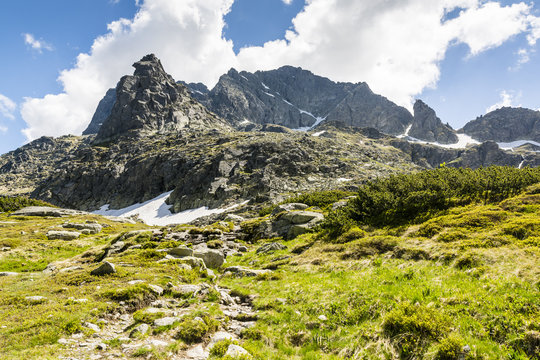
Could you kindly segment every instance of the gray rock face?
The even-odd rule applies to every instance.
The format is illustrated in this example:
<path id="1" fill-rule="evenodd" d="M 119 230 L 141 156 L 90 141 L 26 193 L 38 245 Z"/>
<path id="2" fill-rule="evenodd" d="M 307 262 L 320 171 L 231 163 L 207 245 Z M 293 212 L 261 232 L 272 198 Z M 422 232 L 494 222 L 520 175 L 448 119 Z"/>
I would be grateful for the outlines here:
<path id="1" fill-rule="evenodd" d="M 327 121 L 336 121 L 343 122 L 346 126 L 361 127 L 370 127 L 391 135 L 398 135 L 404 133 L 407 127 L 413 120 L 412 115 L 406 109 L 395 104 L 384 97 L 373 93 L 366 83 L 362 83 L 353 87 L 344 99 L 327 115 Z"/>
<path id="2" fill-rule="evenodd" d="M 189 248 L 185 246 L 177 246 L 179 247 L 172 248 L 167 250 L 167 253 L 174 256 L 183 257 L 192 256 L 193 254 L 193 249 Z"/>
<path id="3" fill-rule="evenodd" d="M 48 231 L 46 235 L 49 240 L 72 240 L 76 239 L 80 237 L 81 233 L 77 232 L 67 231 L 54 231 L 50 230 L 52 231 Z"/>
<path id="4" fill-rule="evenodd" d="M 102 276 L 111 274 L 116 273 L 116 271 L 115 266 L 111 263 L 104 261 L 99 267 L 93 270 L 92 270 L 90 274 L 96 276 Z"/>
<path id="5" fill-rule="evenodd" d="M 412 125 L 408 134 L 410 136 L 417 139 L 445 144 L 452 144 L 458 142 L 458 138 L 454 130 L 447 125 L 443 124 L 441 120 L 436 115 L 435 111 L 426 104 L 420 100 L 417 100 L 414 105 L 414 116 Z"/>
<path id="6" fill-rule="evenodd" d="M 106 94 L 103 98 L 99 103 L 95 112 L 87 128 L 83 131 L 83 135 L 97 134 L 101 126 L 112 112 L 112 109 L 116 100 L 116 89 L 113 88 L 108 90 Z"/>
<path id="7" fill-rule="evenodd" d="M 248 123 L 259 124 L 274 124 L 294 129 L 312 127 L 326 118 L 330 121 L 338 120 L 349 126 L 364 127 L 372 127 L 390 134 L 401 134 L 412 120 L 411 114 L 404 108 L 400 107 L 383 97 L 373 93 L 365 83 L 354 84 L 350 83 L 336 83 L 326 78 L 315 75 L 308 71 L 289 66 L 285 66 L 276 70 L 251 73 L 237 71 L 233 69 L 221 77 L 217 85 L 209 93 L 200 88 L 190 85 L 191 94 L 204 104 L 212 111 L 228 120 L 237 127 Z"/>
<path id="8" fill-rule="evenodd" d="M 184 86 L 175 82 L 172 77 L 165 72 L 159 59 L 152 54 L 146 56 L 132 66 L 136 68 L 133 76 L 124 76 L 117 85 L 115 102 L 110 114 L 99 129 L 95 139 L 96 143 L 106 142 L 130 131 L 142 131 L 146 133 L 175 131 L 186 128 L 193 129 L 228 129 L 226 122 L 215 116 L 191 97 Z"/>
<path id="9" fill-rule="evenodd" d="M 483 141 L 492 140 L 498 142 L 509 142 L 517 140 L 531 140 L 540 142 L 540 111 L 536 111 L 523 108 L 519 108 L 503 107 L 478 118 L 466 124 L 463 128 L 463 132 L 478 140 Z"/>
<path id="10" fill-rule="evenodd" d="M 449 163 L 448 166 L 459 167 L 464 167 L 477 168 L 491 165 L 508 166 L 517 167 L 523 159 L 521 155 L 514 153 L 501 150 L 495 141 L 487 141 L 480 145 L 472 147 L 466 151 L 457 159 Z"/>

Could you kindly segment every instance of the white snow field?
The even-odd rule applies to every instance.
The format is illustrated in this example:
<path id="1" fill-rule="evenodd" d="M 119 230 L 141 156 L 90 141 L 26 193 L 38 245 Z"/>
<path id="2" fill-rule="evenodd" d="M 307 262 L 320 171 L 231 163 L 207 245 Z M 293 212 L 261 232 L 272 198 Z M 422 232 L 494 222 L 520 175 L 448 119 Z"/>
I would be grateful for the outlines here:
<path id="1" fill-rule="evenodd" d="M 245 203 L 234 205 L 230 207 L 221 209 L 208 209 L 208 207 L 202 207 L 188 210 L 178 213 L 173 213 L 170 211 L 171 205 L 166 204 L 166 200 L 173 191 L 169 191 L 160 195 L 143 203 L 138 203 L 122 209 L 113 210 L 109 210 L 109 204 L 104 205 L 98 210 L 93 212 L 94 214 L 107 216 L 126 217 L 137 215 L 148 225 L 161 226 L 176 224 L 181 224 L 188 223 L 198 218 L 209 215 L 222 213 L 231 210 L 236 207 Z"/>

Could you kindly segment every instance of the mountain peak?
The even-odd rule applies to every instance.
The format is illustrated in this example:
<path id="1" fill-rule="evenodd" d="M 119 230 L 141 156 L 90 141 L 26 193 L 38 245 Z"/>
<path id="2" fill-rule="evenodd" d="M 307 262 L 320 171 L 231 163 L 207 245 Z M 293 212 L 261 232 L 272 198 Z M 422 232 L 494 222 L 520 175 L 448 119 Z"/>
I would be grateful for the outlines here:
<path id="1" fill-rule="evenodd" d="M 209 112 L 206 108 L 192 98 L 184 85 L 176 83 L 172 77 L 166 73 L 160 61 L 154 54 L 149 54 L 134 64 L 135 70 L 133 76 L 124 76 L 117 85 L 115 101 L 110 114 L 100 128 L 95 141 L 100 142 L 108 141 L 118 136 L 135 130 L 149 132 L 164 132 L 173 131 L 185 128 L 194 129 L 204 129 L 229 127 L 225 122 Z"/>

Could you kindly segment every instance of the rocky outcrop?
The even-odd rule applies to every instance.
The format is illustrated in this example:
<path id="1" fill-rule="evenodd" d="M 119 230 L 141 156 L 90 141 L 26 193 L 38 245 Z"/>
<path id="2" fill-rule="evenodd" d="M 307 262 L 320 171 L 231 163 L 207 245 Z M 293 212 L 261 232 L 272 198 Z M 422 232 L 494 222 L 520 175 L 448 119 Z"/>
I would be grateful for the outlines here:
<path id="1" fill-rule="evenodd" d="M 224 130 L 229 128 L 227 123 L 210 112 L 190 96 L 185 86 L 176 83 L 172 77 L 166 73 L 160 61 L 154 54 L 146 56 L 134 65 L 135 71 L 133 76 L 124 76 L 117 85 L 115 102 L 110 114 L 100 127 L 95 139 L 95 143 L 102 143 L 132 131 L 148 133 L 177 131 L 181 129 L 189 129 L 204 130 L 217 129 Z"/>
<path id="2" fill-rule="evenodd" d="M 111 113 L 116 100 L 116 90 L 117 89 L 113 88 L 108 90 L 106 94 L 101 101 L 100 101 L 88 127 L 83 131 L 83 135 L 97 134 L 101 126 L 109 116 Z"/>
<path id="3" fill-rule="evenodd" d="M 510 142 L 518 140 L 531 140 L 540 142 L 540 111 L 536 111 L 523 108 L 518 108 L 504 107 L 488 113 L 466 124 L 463 128 L 464 133 L 480 141 L 492 140 L 498 142 Z"/>
<path id="4" fill-rule="evenodd" d="M 443 124 L 441 120 L 436 115 L 435 111 L 422 101 L 421 100 L 417 100 L 414 105 L 414 118 L 410 129 L 408 135 L 414 138 L 430 142 L 435 142 L 443 144 L 451 144 L 459 142 L 455 131 L 448 125 Z"/>
<path id="5" fill-rule="evenodd" d="M 495 141 L 487 141 L 482 144 L 472 147 L 463 152 L 460 157 L 448 164 L 449 166 L 456 167 L 478 168 L 492 165 L 518 167 L 523 160 L 522 156 L 518 154 L 501 150 Z"/>

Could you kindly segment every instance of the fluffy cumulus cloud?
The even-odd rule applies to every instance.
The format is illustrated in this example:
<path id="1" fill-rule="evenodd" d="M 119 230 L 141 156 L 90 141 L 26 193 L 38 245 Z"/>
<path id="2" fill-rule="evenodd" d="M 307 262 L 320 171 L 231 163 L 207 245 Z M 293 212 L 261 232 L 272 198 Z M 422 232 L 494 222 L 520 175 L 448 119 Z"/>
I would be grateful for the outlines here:
<path id="1" fill-rule="evenodd" d="M 42 40 L 37 40 L 33 35 L 29 33 L 28 33 L 23 34 L 23 35 L 26 46 L 27 45 L 34 50 L 35 50 L 40 53 L 44 50 L 52 51 L 53 50 L 52 46 Z"/>
<path id="2" fill-rule="evenodd" d="M 486 113 L 499 109 L 503 107 L 518 107 L 522 105 L 516 103 L 522 94 L 515 94 L 514 92 L 510 92 L 505 90 L 502 90 L 499 95 L 500 97 L 500 101 L 494 104 L 486 109 Z"/>
<path id="3" fill-rule="evenodd" d="M 287 31 L 283 39 L 268 42 L 263 46 L 242 48 L 238 55 L 234 55 L 232 42 L 223 38 L 224 16 L 230 10 L 233 0 L 145 0 L 134 19 L 122 19 L 110 24 L 106 35 L 95 40 L 90 53 L 79 55 L 75 68 L 61 72 L 59 79 L 64 87 L 64 93 L 37 99 L 27 99 L 22 108 L 22 115 L 28 126 L 24 131 L 29 140 L 41 135 L 56 135 L 68 133 L 80 133 L 88 123 L 99 100 L 108 88 L 115 85 L 120 76 L 131 72 L 129 65 L 148 53 L 154 53 L 161 58 L 165 68 L 178 80 L 203 82 L 212 87 L 220 75 L 232 67 L 249 71 L 273 69 L 286 64 L 302 67 L 337 81 L 367 82 L 375 92 L 380 93 L 401 105 L 410 106 L 412 99 L 426 88 L 436 86 L 440 73 L 439 64 L 450 46 L 459 43 L 468 45 L 471 57 L 499 45 L 519 34 L 526 34 L 530 45 L 534 45 L 540 36 L 540 21 L 532 13 L 531 5 L 522 2 L 504 6 L 494 0 L 396 0 L 374 1 L 338 0 L 307 0 L 305 8 L 294 18 L 292 29 Z"/>

